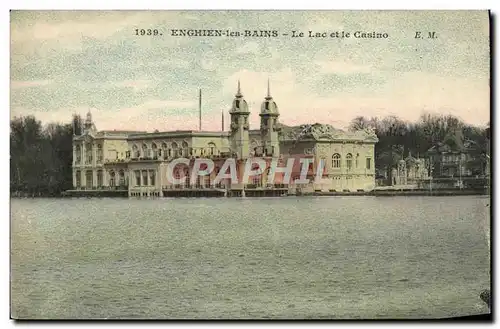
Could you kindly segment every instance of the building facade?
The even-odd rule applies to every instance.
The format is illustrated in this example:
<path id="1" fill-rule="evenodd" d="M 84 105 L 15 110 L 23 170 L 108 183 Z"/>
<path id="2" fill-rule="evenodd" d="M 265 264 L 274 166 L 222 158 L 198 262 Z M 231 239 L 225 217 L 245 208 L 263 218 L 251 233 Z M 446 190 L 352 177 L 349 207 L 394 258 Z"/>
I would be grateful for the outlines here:
<path id="1" fill-rule="evenodd" d="M 280 181 L 279 177 L 271 183 L 267 179 L 271 162 L 276 158 L 284 167 L 289 157 L 302 158 L 307 157 L 312 159 L 314 169 L 318 163 L 324 163 L 324 168 L 318 180 L 300 187 L 304 190 L 317 191 L 369 191 L 375 187 L 374 145 L 378 140 L 374 132 L 369 130 L 352 132 L 346 132 L 325 124 L 302 125 L 291 127 L 279 123 L 280 115 L 277 104 L 271 95 L 269 84 L 260 109 L 260 129 L 250 129 L 249 118 L 251 113 L 238 81 L 237 91 L 230 110 L 230 131 L 176 131 L 156 132 L 124 131 L 98 131 L 89 112 L 87 115 L 82 136 L 73 137 L 73 184 L 76 191 L 88 191 L 111 190 L 127 191 L 129 196 L 163 196 L 166 191 L 177 189 L 262 189 L 279 187 L 285 189 L 298 188 L 288 181 Z M 239 178 L 241 177 L 248 159 L 255 157 L 265 159 L 267 166 L 262 174 L 256 175 L 233 185 L 229 181 L 215 182 L 215 177 L 219 172 L 227 159 L 234 159 Z M 209 158 L 214 161 L 215 167 L 211 175 L 203 177 L 192 177 L 192 163 L 200 158 Z M 191 159 L 191 164 L 175 166 L 173 175 L 177 178 L 186 177 L 183 184 L 174 184 L 167 179 L 167 170 L 172 162 L 181 158 Z M 292 181 L 300 177 L 300 168 L 294 167 Z M 307 178 L 314 178 L 316 174 L 310 169 Z"/>
<path id="2" fill-rule="evenodd" d="M 468 187 L 487 186 L 490 173 L 489 165 L 490 161 L 489 148 L 489 144 L 484 149 L 479 145 L 471 141 L 465 141 L 462 148 L 454 149 L 445 143 L 441 143 L 429 149 L 427 153 L 429 157 L 430 165 L 430 174 L 434 185 L 440 184 L 446 187 Z M 487 139 L 487 144 L 490 142 Z"/>

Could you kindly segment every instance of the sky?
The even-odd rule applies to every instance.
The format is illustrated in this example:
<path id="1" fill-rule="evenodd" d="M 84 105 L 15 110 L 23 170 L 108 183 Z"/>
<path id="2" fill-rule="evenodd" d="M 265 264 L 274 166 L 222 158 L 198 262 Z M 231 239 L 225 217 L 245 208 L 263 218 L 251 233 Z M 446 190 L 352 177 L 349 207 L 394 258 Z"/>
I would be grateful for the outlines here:
<path id="1" fill-rule="evenodd" d="M 242 93 L 250 106 L 250 125 L 258 129 L 260 107 L 266 95 L 268 78 L 271 93 L 279 108 L 280 122 L 289 125 L 320 122 L 344 129 L 351 119 L 360 115 L 368 117 L 395 115 L 405 120 L 416 121 L 423 112 L 452 114 L 471 124 L 483 126 L 490 121 L 489 86 L 490 71 L 489 40 L 489 21 L 487 11 L 56 11 L 11 11 L 11 77 L 10 90 L 11 116 L 33 115 L 43 122 L 70 122 L 73 112 L 84 116 L 90 110 L 98 130 L 126 129 L 154 131 L 198 129 L 198 92 L 202 89 L 202 129 L 219 131 L 221 127 L 221 112 L 225 113 L 225 129 L 229 124 L 229 111 L 240 80 Z M 278 30 L 279 37 L 180 37 L 171 35 L 171 29 L 218 29 L 235 31 L 254 30 Z M 343 31 L 351 33 L 350 38 L 308 38 L 308 31 L 327 32 Z M 355 31 L 388 33 L 386 39 L 360 39 L 352 36 Z M 136 36 L 135 29 L 158 29 L 162 36 Z M 291 38 L 292 30 L 305 32 L 304 38 Z M 437 39 L 426 38 L 429 31 L 436 32 Z M 416 31 L 421 31 L 424 39 L 415 39 Z"/>

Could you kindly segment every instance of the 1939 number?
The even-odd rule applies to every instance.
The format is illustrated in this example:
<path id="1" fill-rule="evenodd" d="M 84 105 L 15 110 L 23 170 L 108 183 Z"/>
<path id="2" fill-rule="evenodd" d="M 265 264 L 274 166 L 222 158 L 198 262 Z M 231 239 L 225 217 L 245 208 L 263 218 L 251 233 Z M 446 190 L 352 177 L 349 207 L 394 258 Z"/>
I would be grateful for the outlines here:
<path id="1" fill-rule="evenodd" d="M 144 35 L 151 36 L 160 36 L 163 34 L 157 29 L 135 29 L 135 35 L 140 36 L 146 36 Z"/>

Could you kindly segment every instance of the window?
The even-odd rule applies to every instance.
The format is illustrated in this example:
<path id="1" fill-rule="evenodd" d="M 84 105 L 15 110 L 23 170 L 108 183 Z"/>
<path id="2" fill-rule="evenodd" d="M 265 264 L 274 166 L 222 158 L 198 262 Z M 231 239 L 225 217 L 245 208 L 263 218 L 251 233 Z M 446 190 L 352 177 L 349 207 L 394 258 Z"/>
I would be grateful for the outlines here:
<path id="1" fill-rule="evenodd" d="M 140 152 L 137 146 L 137 145 L 134 144 L 132 147 L 133 155 L 134 158 L 139 158 L 140 156 Z"/>
<path id="2" fill-rule="evenodd" d="M 92 146 L 89 142 L 85 147 L 85 164 L 91 164 L 92 162 Z"/>
<path id="3" fill-rule="evenodd" d="M 142 148 L 143 150 L 143 157 L 149 157 L 149 152 L 148 148 L 146 144 L 143 144 Z"/>
<path id="4" fill-rule="evenodd" d="M 240 105 L 240 100 L 236 100 L 235 103 L 235 108 L 239 109 Z"/>
<path id="5" fill-rule="evenodd" d="M 332 156 L 332 167 L 335 168 L 340 168 L 341 166 L 341 158 L 340 154 L 336 153 Z"/>
<path id="6" fill-rule="evenodd" d="M 359 152 L 356 156 L 355 163 L 356 168 L 360 167 L 359 166 L 359 160 L 358 162 L 359 158 Z"/>
<path id="7" fill-rule="evenodd" d="M 97 185 L 98 187 L 102 187 L 103 185 L 103 174 L 102 170 L 98 170 L 100 171 L 97 171 Z"/>
<path id="8" fill-rule="evenodd" d="M 92 187 L 93 183 L 93 175 L 92 171 L 86 171 L 86 186 L 88 187 Z"/>
<path id="9" fill-rule="evenodd" d="M 214 155 L 215 153 L 216 146 L 215 143 L 211 142 L 207 144 L 209 145 L 208 146 L 210 150 L 210 155 Z"/>
<path id="10" fill-rule="evenodd" d="M 152 145 L 152 151 L 153 155 L 152 153 L 153 158 L 154 158 L 158 157 L 158 153 L 157 146 L 154 142 Z"/>
<path id="11" fill-rule="evenodd" d="M 124 172 L 125 171 L 121 170 L 119 172 L 119 185 L 121 186 L 125 186 L 125 177 Z"/>
<path id="12" fill-rule="evenodd" d="M 81 173 L 80 171 L 76 171 L 75 175 L 76 177 L 76 187 L 81 187 Z"/>
<path id="13" fill-rule="evenodd" d="M 114 187 L 116 185 L 115 182 L 116 182 L 115 177 L 115 173 L 116 172 L 112 171 L 110 173 L 109 185 L 110 187 Z"/>
<path id="14" fill-rule="evenodd" d="M 166 157 L 168 153 L 167 154 L 167 149 L 168 149 L 167 145 L 164 141 L 161 146 L 161 151 L 160 155 L 163 155 L 164 159 Z"/>
<path id="15" fill-rule="evenodd" d="M 141 186 L 141 178 L 140 171 L 136 170 L 135 173 L 136 182 L 136 186 Z"/>
<path id="16" fill-rule="evenodd" d="M 76 157 L 76 164 L 79 164 L 81 161 L 81 149 L 80 145 L 77 145 L 75 149 Z"/>
<path id="17" fill-rule="evenodd" d="M 142 182 L 144 186 L 148 186 L 149 185 L 148 180 L 148 173 L 147 171 L 143 171 L 142 175 L 143 177 L 143 182 Z"/>
<path id="18" fill-rule="evenodd" d="M 187 142 L 185 141 L 183 141 L 182 144 L 182 153 L 179 155 L 183 156 L 181 155 L 187 156 L 189 153 L 189 146 Z"/>
<path id="19" fill-rule="evenodd" d="M 371 168 L 371 158 L 366 158 L 366 169 L 370 170 Z"/>
<path id="20" fill-rule="evenodd" d="M 154 170 L 150 172 L 150 185 L 152 185 L 152 186 L 156 185 L 155 182 L 155 174 L 156 174 Z"/>
<path id="21" fill-rule="evenodd" d="M 346 162 L 347 170 L 351 170 L 352 168 L 352 156 L 353 158 L 352 154 L 348 153 L 346 156 Z"/>
<path id="22" fill-rule="evenodd" d="M 103 145 L 99 144 L 97 146 L 97 163 L 102 163 L 103 159 L 103 151 L 102 146 Z"/>

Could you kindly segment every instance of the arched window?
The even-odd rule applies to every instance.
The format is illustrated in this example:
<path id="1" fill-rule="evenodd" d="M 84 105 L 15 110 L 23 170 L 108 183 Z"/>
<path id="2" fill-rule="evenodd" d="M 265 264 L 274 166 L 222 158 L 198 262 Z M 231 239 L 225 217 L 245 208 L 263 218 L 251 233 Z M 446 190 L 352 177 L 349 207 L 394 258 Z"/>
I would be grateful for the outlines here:
<path id="1" fill-rule="evenodd" d="M 162 154 L 163 158 L 168 158 L 166 157 L 170 156 L 167 152 L 168 147 L 166 143 L 164 141 L 161 145 L 161 156 Z"/>
<path id="2" fill-rule="evenodd" d="M 115 179 L 115 172 L 113 171 L 110 172 L 109 185 L 110 187 L 114 187 L 115 185 L 116 180 Z"/>
<path id="3" fill-rule="evenodd" d="M 215 155 L 216 153 L 216 147 L 215 143 L 211 142 L 209 144 L 208 142 L 209 154 L 211 155 Z"/>
<path id="4" fill-rule="evenodd" d="M 142 146 L 143 153 L 143 157 L 147 157 L 151 156 L 149 154 L 148 146 L 144 143 Z"/>
<path id="5" fill-rule="evenodd" d="M 332 155 L 332 167 L 335 168 L 340 168 L 341 166 L 341 158 L 340 154 L 336 153 Z"/>
<path id="6" fill-rule="evenodd" d="M 183 141 L 182 144 L 182 153 L 181 155 L 187 156 L 189 153 L 189 146 L 187 142 L 185 141 Z"/>
<path id="7" fill-rule="evenodd" d="M 358 168 L 359 166 L 359 152 L 356 156 L 355 162 L 356 160 L 355 164 L 355 167 Z"/>
<path id="8" fill-rule="evenodd" d="M 352 159 L 353 157 L 351 153 L 348 153 L 346 156 L 346 162 L 347 170 L 351 170 L 352 168 Z"/>
<path id="9" fill-rule="evenodd" d="M 134 144 L 132 147 L 132 153 L 134 158 L 139 158 L 140 156 L 140 152 L 137 145 Z"/>
<path id="10" fill-rule="evenodd" d="M 176 157 L 178 156 L 178 148 L 179 148 L 177 143 L 175 142 L 172 143 L 173 156 Z M 170 156 L 170 151 L 169 154 Z"/>
<path id="11" fill-rule="evenodd" d="M 158 152 L 156 143 L 152 143 L 152 151 L 153 155 L 152 153 L 153 158 L 157 158 L 158 156 Z"/>
<path id="12" fill-rule="evenodd" d="M 119 173 L 119 184 L 120 186 L 124 186 L 126 185 L 125 182 L 125 175 L 124 170 L 120 170 Z"/>

